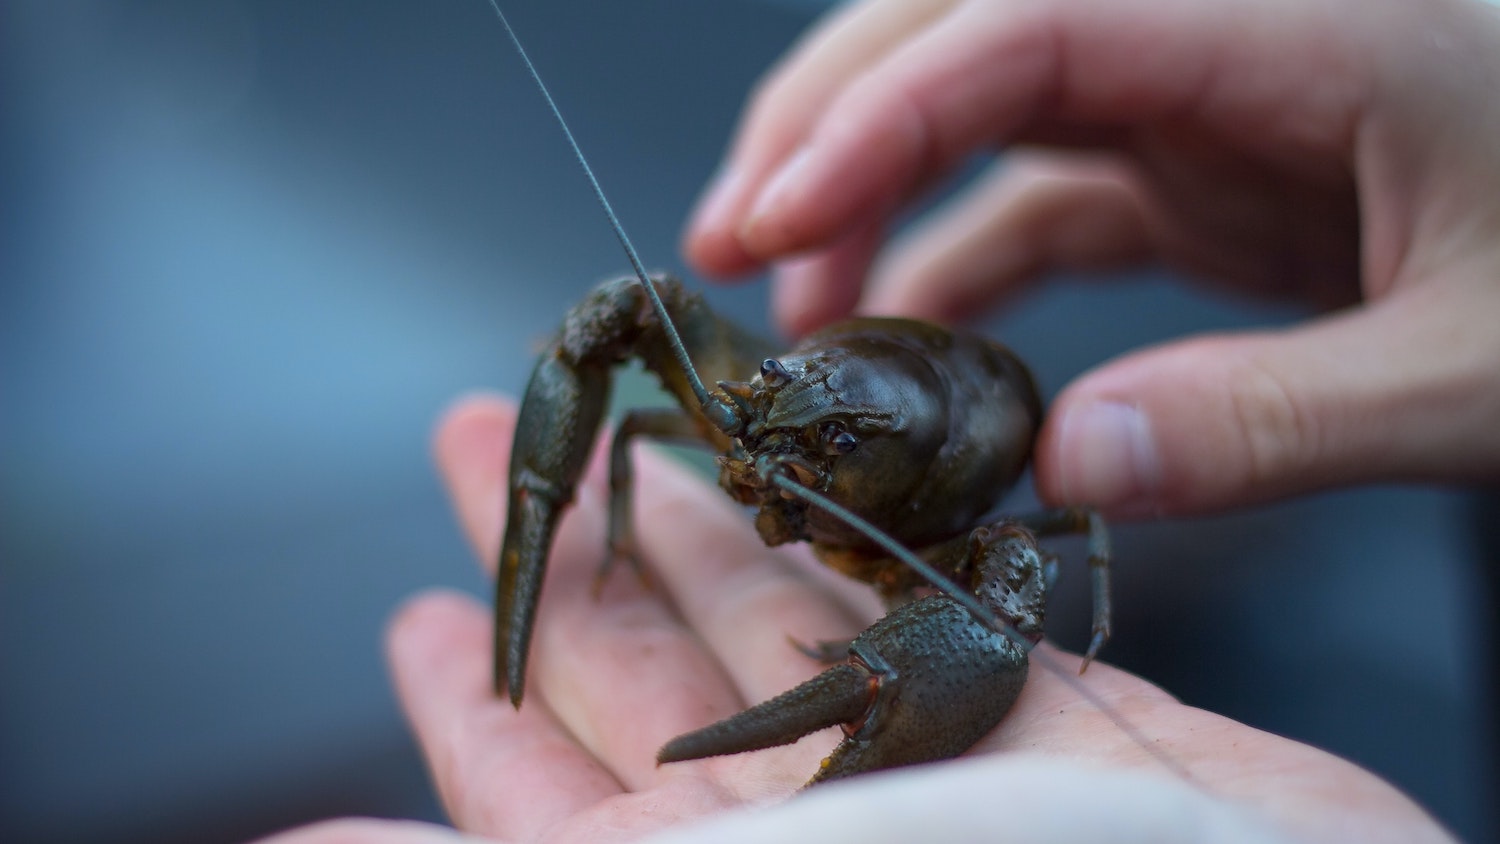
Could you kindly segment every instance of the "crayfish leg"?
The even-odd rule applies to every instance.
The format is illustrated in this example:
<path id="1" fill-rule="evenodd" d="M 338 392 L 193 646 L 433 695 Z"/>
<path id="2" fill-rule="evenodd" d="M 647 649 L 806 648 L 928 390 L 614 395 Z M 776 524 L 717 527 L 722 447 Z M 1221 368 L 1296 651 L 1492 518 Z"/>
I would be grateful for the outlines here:
<path id="1" fill-rule="evenodd" d="M 592 590 L 597 599 L 616 562 L 622 560 L 630 566 L 643 585 L 650 587 L 650 578 L 643 564 L 635 534 L 633 518 L 633 470 L 629 447 L 632 441 L 641 438 L 672 445 L 711 447 L 695 419 L 681 409 L 665 408 L 645 408 L 628 411 L 622 418 L 613 436 L 610 453 L 608 528 L 608 551 L 595 575 Z"/>
<path id="2" fill-rule="evenodd" d="M 838 724 L 846 724 L 863 718 L 872 706 L 877 693 L 878 677 L 862 666 L 846 662 L 831 667 L 817 676 L 777 697 L 703 728 L 674 738 L 661 748 L 656 758 L 659 764 L 758 750 L 791 743 L 813 732 Z"/>
<path id="3" fill-rule="evenodd" d="M 786 693 L 715 724 L 671 740 L 657 756 L 661 763 L 760 749 L 787 743 L 836 723 L 842 725 L 846 736 L 824 761 L 808 785 L 870 771 L 951 758 L 969 749 L 1001 720 L 1023 688 L 1027 673 L 1027 651 L 1004 634 L 991 630 L 951 598 L 937 594 L 906 604 L 875 623 L 850 645 L 848 659 Z"/>
<path id="4" fill-rule="evenodd" d="M 1009 520 L 1024 525 L 1039 536 L 1082 534 L 1086 536 L 1091 588 L 1092 610 L 1091 640 L 1083 658 L 1079 673 L 1083 673 L 1109 638 L 1112 626 L 1111 569 L 1112 552 L 1107 528 L 1098 512 L 1091 508 L 1074 506 L 1054 509 L 1017 517 Z"/>

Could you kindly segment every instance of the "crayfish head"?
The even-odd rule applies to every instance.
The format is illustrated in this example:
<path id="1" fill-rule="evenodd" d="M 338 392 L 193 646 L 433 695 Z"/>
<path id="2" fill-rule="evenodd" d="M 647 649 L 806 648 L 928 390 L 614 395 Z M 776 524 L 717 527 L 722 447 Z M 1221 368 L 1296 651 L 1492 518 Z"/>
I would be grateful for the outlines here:
<path id="1" fill-rule="evenodd" d="M 1003 346 L 926 323 L 889 318 L 860 318 L 841 323 L 807 337 L 787 355 L 766 361 L 750 381 L 719 384 L 740 422 L 732 453 L 726 457 L 720 483 L 740 502 L 758 507 L 757 525 L 768 544 L 801 540 L 854 550 L 872 549 L 874 542 L 865 533 L 824 509 L 788 498 L 770 479 L 784 477 L 816 491 L 913 549 L 962 536 L 994 507 L 1025 469 L 1042 412 L 1035 385 L 1022 364 Z"/>
<path id="2" fill-rule="evenodd" d="M 902 530 L 923 521 L 909 519 L 925 505 L 917 494 L 947 436 L 940 382 L 922 358 L 890 344 L 864 344 L 865 348 L 826 345 L 804 353 L 766 360 L 753 381 L 718 385 L 744 413 L 747 422 L 735 452 L 721 459 L 721 484 L 740 502 L 758 507 L 757 526 L 767 544 L 804 540 L 849 547 L 868 546 L 870 539 L 847 523 L 774 486 L 771 479 L 778 474 L 823 494 L 904 541 L 923 541 L 929 537 Z"/>

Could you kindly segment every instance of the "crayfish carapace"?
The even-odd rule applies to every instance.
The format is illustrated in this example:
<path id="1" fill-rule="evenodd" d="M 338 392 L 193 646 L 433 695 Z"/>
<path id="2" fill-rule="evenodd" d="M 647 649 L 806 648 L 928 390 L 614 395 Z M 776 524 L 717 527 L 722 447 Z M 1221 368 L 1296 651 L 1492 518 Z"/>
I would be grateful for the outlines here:
<path id="1" fill-rule="evenodd" d="M 784 354 L 713 313 L 698 296 L 670 278 L 648 278 L 585 162 L 584 167 L 638 275 L 601 285 L 571 311 L 538 362 L 523 398 L 509 470 L 509 506 L 496 587 L 495 686 L 519 707 L 540 585 L 559 517 L 571 500 L 604 415 L 615 366 L 636 359 L 677 399 L 682 409 L 637 411 L 625 415 L 614 437 L 611 465 L 611 554 L 631 555 L 628 442 L 637 437 L 703 444 L 719 452 L 720 484 L 736 500 L 756 510 L 755 525 L 768 545 L 807 540 L 820 560 L 841 572 L 876 585 L 891 611 L 854 640 L 829 670 L 772 700 L 667 743 L 658 756 L 663 763 L 771 747 L 838 723 L 847 734 L 811 781 L 957 756 L 1000 722 L 1024 686 L 1031 646 L 1041 638 L 1044 608 L 1057 563 L 1037 546 L 1036 535 L 1066 532 L 1088 533 L 1094 604 L 1093 636 L 1084 661 L 1092 658 L 1109 635 L 1108 550 L 1103 524 L 1090 510 L 1071 508 L 1019 518 L 986 518 L 1026 467 L 1041 420 L 1042 403 L 1028 370 L 1008 349 L 981 337 L 913 320 L 861 318 L 838 323 L 807 337 Z"/>

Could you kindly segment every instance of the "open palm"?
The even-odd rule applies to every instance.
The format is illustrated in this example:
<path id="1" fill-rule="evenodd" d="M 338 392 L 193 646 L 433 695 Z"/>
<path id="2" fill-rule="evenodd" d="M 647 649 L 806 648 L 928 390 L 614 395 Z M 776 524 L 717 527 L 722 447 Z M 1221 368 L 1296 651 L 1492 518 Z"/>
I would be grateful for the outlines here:
<path id="1" fill-rule="evenodd" d="M 606 490 L 597 458 L 559 532 L 538 616 L 528 696 L 519 712 L 492 691 L 490 611 L 466 597 L 441 592 L 413 599 L 393 623 L 388 644 L 397 686 L 450 815 L 460 829 L 483 837 L 520 841 L 634 840 L 657 833 L 719 841 L 880 841 L 964 839 L 1047 841 L 1104 837 L 1162 841 L 1315 839 L 1377 841 L 1445 840 L 1442 828 L 1387 783 L 1329 754 L 1179 703 L 1144 680 L 1099 662 L 1075 680 L 1078 658 L 1043 645 L 1046 666 L 1036 667 L 1011 714 L 964 759 L 826 785 L 787 801 L 838 739 L 836 730 L 815 734 L 790 747 L 657 767 L 654 753 L 664 741 L 785 690 L 821 668 L 787 642 L 853 636 L 880 612 L 868 590 L 816 567 L 802 550 L 767 549 L 729 499 L 658 454 L 639 453 L 637 517 L 650 583 L 619 571 L 595 598 L 591 587 L 603 554 Z M 494 561 L 505 505 L 505 473 L 515 421 L 514 405 L 498 398 L 471 398 L 452 409 L 437 433 L 436 454 L 462 523 L 484 561 Z M 451 841 L 452 832 L 422 825 L 347 820 L 291 833 L 288 841 Z M 753 810 L 723 817 L 712 830 L 677 826 L 746 806 Z M 1114 711 L 1108 715 L 1079 693 L 1079 684 Z"/>

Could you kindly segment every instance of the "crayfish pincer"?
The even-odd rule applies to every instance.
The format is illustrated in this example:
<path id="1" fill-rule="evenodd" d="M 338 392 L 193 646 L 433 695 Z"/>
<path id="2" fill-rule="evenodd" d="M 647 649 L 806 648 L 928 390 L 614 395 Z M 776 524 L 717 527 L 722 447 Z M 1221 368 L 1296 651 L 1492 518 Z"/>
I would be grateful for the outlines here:
<path id="1" fill-rule="evenodd" d="M 546 562 L 560 515 L 571 501 L 602 420 L 616 365 L 636 359 L 678 400 L 680 410 L 632 410 L 621 420 L 611 448 L 609 555 L 639 560 L 631 533 L 629 441 L 637 437 L 703 445 L 719 453 L 719 483 L 735 501 L 755 509 L 755 528 L 768 546 L 806 540 L 823 564 L 876 586 L 891 612 L 847 645 L 847 657 L 826 644 L 821 653 L 837 664 L 803 685 L 727 720 L 672 740 L 660 752 L 659 761 L 678 761 L 776 746 L 839 723 L 847 737 L 824 762 L 812 782 L 957 756 L 1003 719 L 1025 683 L 1030 648 L 1041 638 L 1045 602 L 1057 569 L 1054 558 L 1038 549 L 1036 535 L 1087 532 L 1094 607 L 1093 631 L 1084 666 L 1109 636 L 1108 546 L 1103 524 L 1091 510 L 1070 508 L 996 521 L 988 515 L 1025 469 L 1043 414 L 1031 373 L 1007 348 L 981 337 L 913 320 L 860 318 L 828 326 L 776 357 L 773 345 L 722 319 L 676 280 L 649 277 L 550 95 L 498 5 L 493 6 L 557 119 L 637 275 L 603 284 L 571 310 L 537 364 L 523 398 L 511 455 L 507 522 L 499 562 L 495 616 L 495 685 L 520 707 L 530 639 Z"/>
<path id="2" fill-rule="evenodd" d="M 572 497 L 605 410 L 614 367 L 634 358 L 657 376 L 682 409 L 636 410 L 623 416 L 612 446 L 610 553 L 632 555 L 628 442 L 637 437 L 700 443 L 719 452 L 719 483 L 733 499 L 755 509 L 755 526 L 767 545 L 806 540 L 820 561 L 879 590 L 891 612 L 847 645 L 847 657 L 805 684 L 729 719 L 673 740 L 658 755 L 664 763 L 781 745 L 838 723 L 847 735 L 812 780 L 952 757 L 964 752 L 1000 721 L 1024 686 L 1030 647 L 1041 638 L 1045 602 L 1056 572 L 1055 559 L 1038 548 L 1035 536 L 1064 532 L 1088 533 L 1094 598 L 1092 658 L 1109 634 L 1107 541 L 1101 521 L 1089 510 L 1071 508 L 997 521 L 986 517 L 1025 468 L 1043 412 L 1028 369 L 1008 349 L 983 337 L 909 319 L 855 318 L 811 334 L 784 354 L 713 313 L 699 296 L 669 278 L 651 279 L 661 312 L 642 281 L 626 278 L 603 284 L 572 310 L 537 364 L 521 405 L 509 476 L 509 510 L 500 559 L 496 606 L 496 686 L 520 706 L 528 647 L 546 561 L 559 516 Z"/>

